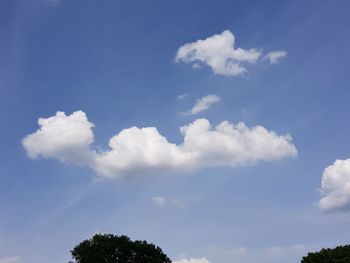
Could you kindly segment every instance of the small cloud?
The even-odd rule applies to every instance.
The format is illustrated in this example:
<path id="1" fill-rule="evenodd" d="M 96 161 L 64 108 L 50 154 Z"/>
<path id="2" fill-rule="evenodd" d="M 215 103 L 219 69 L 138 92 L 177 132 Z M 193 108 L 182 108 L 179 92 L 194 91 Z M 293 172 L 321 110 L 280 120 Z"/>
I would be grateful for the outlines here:
<path id="1" fill-rule="evenodd" d="M 336 160 L 333 165 L 328 166 L 323 173 L 321 185 L 321 190 L 324 195 L 319 202 L 320 208 L 326 211 L 345 210 L 350 210 L 350 159 L 345 160 Z"/>
<path id="2" fill-rule="evenodd" d="M 189 115 L 194 115 L 200 112 L 204 111 L 208 109 L 214 104 L 220 101 L 221 98 L 219 96 L 212 94 L 210 94 L 205 96 L 200 99 L 198 99 L 192 109 L 187 112 L 186 112 L 182 114 Z"/>
<path id="3" fill-rule="evenodd" d="M 179 94 L 177 97 L 177 99 L 181 100 L 187 97 L 189 95 L 185 93 L 183 94 Z"/>
<path id="4" fill-rule="evenodd" d="M 278 64 L 283 57 L 284 59 L 287 55 L 287 52 L 282 50 L 278 51 L 273 51 L 269 52 L 264 56 L 263 60 L 268 60 L 270 64 Z"/>
<path id="5" fill-rule="evenodd" d="M 175 198 L 167 198 L 160 196 L 156 196 L 158 197 L 153 197 L 152 200 L 153 204 L 155 204 L 157 206 L 163 207 L 169 205 L 167 206 L 171 205 L 180 208 L 185 208 L 185 205 L 181 202 Z"/>
<path id="6" fill-rule="evenodd" d="M 194 69 L 200 68 L 202 64 L 209 66 L 215 74 L 229 76 L 237 76 L 242 75 L 248 71 L 243 64 L 252 64 L 256 63 L 261 55 L 261 52 L 256 49 L 249 49 L 235 48 L 235 36 L 231 31 L 227 30 L 221 33 L 209 37 L 203 40 L 201 39 L 194 42 L 185 44 L 178 49 L 175 59 L 176 62 L 180 62 L 192 64 Z"/>
<path id="7" fill-rule="evenodd" d="M 167 203 L 166 199 L 163 197 L 153 197 L 152 200 L 155 205 L 162 207 L 166 205 Z"/>
<path id="8" fill-rule="evenodd" d="M 198 70 L 196 69 L 201 69 L 202 68 L 201 64 L 197 63 L 195 63 L 192 65 L 193 69 Z"/>
<path id="9" fill-rule="evenodd" d="M 177 261 L 173 261 L 173 263 L 210 263 L 210 261 L 204 257 L 200 258 L 196 258 L 182 259 Z"/>

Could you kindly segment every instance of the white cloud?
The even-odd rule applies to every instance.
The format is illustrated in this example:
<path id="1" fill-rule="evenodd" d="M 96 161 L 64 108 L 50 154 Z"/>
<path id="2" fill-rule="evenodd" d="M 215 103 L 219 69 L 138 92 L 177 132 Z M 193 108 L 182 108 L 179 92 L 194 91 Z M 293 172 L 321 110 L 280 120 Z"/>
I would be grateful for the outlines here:
<path id="1" fill-rule="evenodd" d="M 209 261 L 204 257 L 200 258 L 196 258 L 182 259 L 177 261 L 173 261 L 173 263 L 210 263 L 210 261 Z"/>
<path id="2" fill-rule="evenodd" d="M 40 128 L 34 133 L 27 136 L 21 141 L 29 157 L 34 159 L 38 157 L 55 158 L 61 161 L 88 166 L 101 176 L 112 177 L 121 177 L 130 174 L 141 174 L 175 171 L 188 171 L 205 167 L 250 165 L 258 161 L 273 161 L 285 157 L 293 157 L 297 155 L 297 151 L 289 135 L 279 135 L 260 126 L 249 128 L 243 122 L 235 125 L 225 121 L 213 128 L 207 119 L 198 119 L 186 126 L 179 128 L 184 138 L 183 143 L 178 145 L 169 142 L 166 137 L 162 136 L 155 127 L 148 127 L 142 128 L 132 127 L 123 130 L 111 138 L 108 143 L 109 149 L 96 151 L 91 147 L 94 138 L 92 130 L 93 124 L 89 122 L 84 112 L 78 111 L 67 116 L 59 111 L 55 116 L 45 119 L 40 117 L 39 122 Z"/>
<path id="3" fill-rule="evenodd" d="M 152 200 L 155 205 L 160 206 L 162 207 L 166 205 L 167 203 L 166 199 L 163 197 L 153 197 Z"/>
<path id="4" fill-rule="evenodd" d="M 284 59 L 287 55 L 287 52 L 282 50 L 278 51 L 273 51 L 269 52 L 265 55 L 263 59 L 266 60 L 268 60 L 270 64 L 278 64 L 283 57 Z"/>
<path id="5" fill-rule="evenodd" d="M 0 263 L 19 263 L 21 262 L 21 258 L 17 256 L 14 256 L 10 257 L 0 258 Z"/>
<path id="6" fill-rule="evenodd" d="M 208 109 L 214 104 L 220 101 L 220 97 L 216 95 L 212 94 L 209 94 L 197 100 L 195 104 L 190 111 L 183 113 L 185 114 L 194 115 L 200 112 L 204 111 Z"/>
<path id="7" fill-rule="evenodd" d="M 180 94 L 176 97 L 181 100 L 187 97 L 189 95 L 185 93 L 184 94 Z"/>
<path id="8" fill-rule="evenodd" d="M 177 52 L 175 59 L 178 62 L 191 63 L 196 68 L 200 67 L 200 63 L 208 65 L 212 69 L 214 73 L 219 75 L 236 76 L 244 74 L 247 70 L 243 65 L 243 63 L 247 63 L 252 64 L 256 63 L 261 55 L 261 52 L 255 49 L 248 49 L 235 48 L 235 36 L 228 29 L 220 34 L 214 35 L 203 40 L 198 40 L 192 43 L 188 43 L 180 47 Z"/>
<path id="9" fill-rule="evenodd" d="M 185 170 L 194 167 L 196 158 L 198 154 L 195 152 L 187 152 L 182 150 L 182 148 L 174 144 L 168 142 L 167 138 L 159 134 L 158 130 L 154 127 L 141 128 L 133 127 L 131 128 L 125 129 L 110 139 L 109 144 L 110 150 L 101 152 L 96 156 L 95 171 L 99 174 L 110 177 L 123 175 L 129 173 L 152 173 L 161 171 L 178 170 Z"/>
<path id="10" fill-rule="evenodd" d="M 319 201 L 319 205 L 322 209 L 327 210 L 346 209 L 350 209 L 350 158 L 345 160 L 336 160 L 333 165 L 328 166 L 324 171 L 322 179 L 321 187 L 324 197 Z"/>
<path id="11" fill-rule="evenodd" d="M 69 162 L 77 164 L 84 164 L 87 162 L 91 161 L 91 153 L 89 146 L 94 140 L 92 129 L 94 125 L 88 121 L 85 113 L 81 111 L 77 111 L 66 117 L 65 112 L 57 112 L 56 115 L 48 118 L 39 118 L 38 123 L 40 127 L 35 133 L 26 136 L 22 141 L 22 143 L 27 152 L 28 156 L 33 159 L 38 157 L 51 158 L 55 158 L 64 162 Z"/>
<path id="12" fill-rule="evenodd" d="M 172 206 L 174 206 L 178 208 L 185 208 L 185 205 L 177 199 L 175 198 L 166 198 L 161 196 L 157 196 L 152 198 L 153 204 L 155 204 L 157 206 L 163 207 L 171 205 Z"/>
<path id="13" fill-rule="evenodd" d="M 271 161 L 279 159 L 283 157 L 292 157 L 297 155 L 296 147 L 291 142 L 291 138 L 288 134 L 283 136 L 278 136 L 275 132 L 266 130 L 263 126 L 257 126 L 250 128 L 243 123 L 239 123 L 235 125 L 225 121 L 213 128 L 207 119 L 198 119 L 186 126 L 180 128 L 181 132 L 184 136 L 184 142 L 181 148 L 186 152 L 193 152 L 198 154 L 196 160 L 200 166 L 229 166 L 233 167 L 241 165 L 248 165 L 260 160 Z"/>

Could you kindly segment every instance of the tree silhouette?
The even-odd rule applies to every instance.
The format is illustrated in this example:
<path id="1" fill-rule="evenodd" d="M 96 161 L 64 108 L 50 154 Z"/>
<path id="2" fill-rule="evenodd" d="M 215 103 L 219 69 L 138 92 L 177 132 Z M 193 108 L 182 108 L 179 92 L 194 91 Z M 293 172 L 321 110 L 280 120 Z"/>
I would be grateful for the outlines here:
<path id="1" fill-rule="evenodd" d="M 350 245 L 346 245 L 344 246 L 339 246 L 333 249 L 327 248 L 328 249 L 323 249 L 318 252 L 310 253 L 302 259 L 301 263 L 349 263 L 350 261 Z"/>
<path id="2" fill-rule="evenodd" d="M 75 261 L 75 263 L 171 263 L 171 261 L 163 252 L 159 247 L 141 240 L 133 241 L 130 238 L 124 235 L 120 236 L 109 234 L 96 234 L 90 239 L 83 241 L 79 244 L 71 251 L 72 257 Z"/>

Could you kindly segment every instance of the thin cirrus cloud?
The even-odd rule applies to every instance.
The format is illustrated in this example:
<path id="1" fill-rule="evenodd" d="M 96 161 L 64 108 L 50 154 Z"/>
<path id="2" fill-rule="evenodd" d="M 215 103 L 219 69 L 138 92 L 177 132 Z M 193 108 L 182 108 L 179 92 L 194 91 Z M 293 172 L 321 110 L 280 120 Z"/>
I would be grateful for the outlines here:
<path id="1" fill-rule="evenodd" d="M 229 260 L 233 261 L 237 260 L 237 258 L 245 257 L 246 256 L 250 253 L 247 247 L 243 246 L 233 246 L 229 244 L 224 244 L 226 245 L 211 245 L 208 250 L 208 251 L 211 255 L 218 256 L 222 258 L 231 259 Z"/>
<path id="2" fill-rule="evenodd" d="M 183 143 L 178 145 L 169 142 L 167 138 L 161 135 L 155 127 L 146 127 L 142 128 L 134 127 L 124 129 L 110 139 L 108 144 L 109 150 L 99 150 L 93 146 L 94 136 L 92 129 L 94 125 L 89 121 L 85 113 L 81 111 L 77 111 L 68 116 L 63 112 L 57 112 L 55 116 L 47 118 L 39 118 L 38 123 L 40 127 L 37 131 L 22 138 L 22 144 L 30 158 L 35 159 L 39 157 L 57 159 L 65 163 L 70 163 L 83 166 L 87 166 L 94 170 L 98 175 L 106 177 L 121 177 L 132 174 L 138 174 L 191 171 L 207 167 L 227 166 L 231 167 L 251 165 L 259 161 L 274 161 L 286 157 L 294 157 L 298 155 L 290 135 L 279 135 L 261 126 L 247 127 L 244 123 L 232 124 L 225 120 L 214 128 L 207 119 L 197 119 L 191 123 L 179 128 L 183 138 Z"/>
<path id="3" fill-rule="evenodd" d="M 265 55 L 263 59 L 266 60 L 268 60 L 270 64 L 278 64 L 283 57 L 284 59 L 287 55 L 287 52 L 282 50 L 278 51 L 273 51 L 269 52 Z"/>
<path id="4" fill-rule="evenodd" d="M 350 210 L 350 159 L 345 160 L 336 160 L 333 165 L 328 166 L 324 171 L 321 184 L 321 189 L 323 196 L 319 202 L 320 208 L 326 211 L 343 210 Z"/>
<path id="5" fill-rule="evenodd" d="M 185 208 L 185 205 L 181 202 L 175 198 L 167 198 L 160 196 L 155 196 L 157 197 L 153 197 L 152 200 L 153 204 L 160 207 L 170 206 L 174 206 L 180 208 Z"/>
<path id="6" fill-rule="evenodd" d="M 214 94 L 209 94 L 197 100 L 195 104 L 192 108 L 192 109 L 183 113 L 185 115 L 195 115 L 208 109 L 214 104 L 220 101 L 221 99 L 220 97 Z"/>
<path id="7" fill-rule="evenodd" d="M 14 256 L 10 257 L 0 258 L 0 263 L 18 263 L 22 262 L 20 257 L 16 256 Z"/>
<path id="8" fill-rule="evenodd" d="M 57 5 L 61 3 L 62 2 L 64 1 L 62 0 L 42 0 L 42 1 L 53 5 Z"/>
<path id="9" fill-rule="evenodd" d="M 167 203 L 166 198 L 159 196 L 155 197 L 153 197 L 152 200 L 155 205 L 158 206 L 162 207 L 166 205 Z"/>
<path id="10" fill-rule="evenodd" d="M 194 42 L 182 45 L 177 51 L 175 59 L 176 62 L 180 62 L 192 64 L 193 68 L 197 69 L 201 67 L 203 64 L 209 66 L 215 74 L 227 76 L 240 76 L 247 72 L 246 65 L 251 64 L 255 64 L 263 55 L 261 49 L 253 48 L 251 49 L 235 48 L 235 36 L 231 31 L 225 30 L 220 34 L 216 34 L 205 39 L 204 40 L 200 39 Z M 271 64 L 276 64 L 281 58 L 286 56 L 285 51 L 271 51 L 262 59 L 268 59 Z"/>

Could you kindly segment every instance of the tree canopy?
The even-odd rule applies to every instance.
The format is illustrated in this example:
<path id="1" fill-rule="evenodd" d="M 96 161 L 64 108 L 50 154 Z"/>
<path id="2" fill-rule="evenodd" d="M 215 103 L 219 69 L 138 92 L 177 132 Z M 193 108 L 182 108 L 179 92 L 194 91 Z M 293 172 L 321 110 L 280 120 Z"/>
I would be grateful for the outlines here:
<path id="1" fill-rule="evenodd" d="M 160 247 L 150 244 L 145 241 L 132 241 L 129 237 L 122 235 L 123 236 L 118 236 L 110 234 L 96 234 L 90 239 L 83 241 L 79 244 L 71 251 L 72 257 L 76 263 L 171 263 L 171 260 L 165 255 Z"/>
<path id="2" fill-rule="evenodd" d="M 350 261 L 350 245 L 347 245 L 343 246 L 339 246 L 333 249 L 327 248 L 328 249 L 323 249 L 318 252 L 308 253 L 308 255 L 304 257 L 303 258 L 301 262 L 302 263 L 349 263 Z"/>

